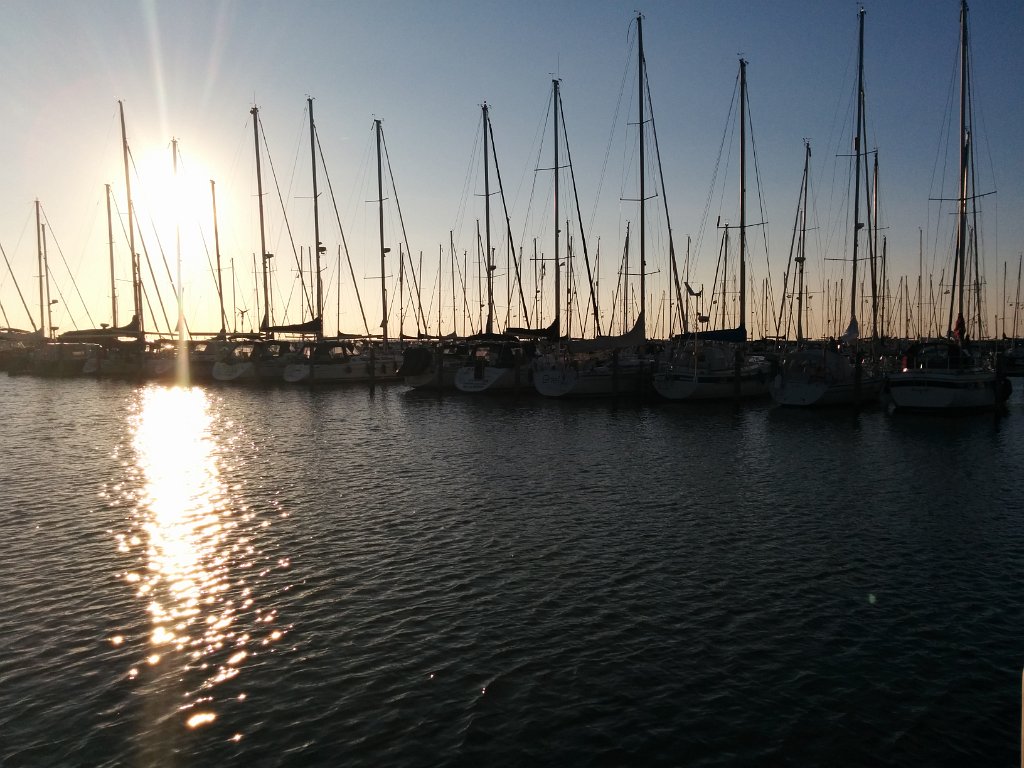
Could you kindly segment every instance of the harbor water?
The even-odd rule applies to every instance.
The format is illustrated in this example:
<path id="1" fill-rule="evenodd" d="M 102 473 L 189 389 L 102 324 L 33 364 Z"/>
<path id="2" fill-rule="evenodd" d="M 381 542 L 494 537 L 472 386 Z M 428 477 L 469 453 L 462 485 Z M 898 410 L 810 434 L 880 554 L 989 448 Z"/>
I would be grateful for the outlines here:
<path id="1" fill-rule="evenodd" d="M 808 412 L 758 404 L 745 407 L 424 395 L 397 384 L 379 388 L 180 388 L 104 381 L 1 378 L 0 500 L 0 764 L 7 766 L 472 766 L 1013 765 L 1019 761 L 1024 624 L 1024 529 L 1020 489 L 1024 462 L 1024 399 L 1019 381 L 1003 415 L 907 416 L 875 409 Z"/>

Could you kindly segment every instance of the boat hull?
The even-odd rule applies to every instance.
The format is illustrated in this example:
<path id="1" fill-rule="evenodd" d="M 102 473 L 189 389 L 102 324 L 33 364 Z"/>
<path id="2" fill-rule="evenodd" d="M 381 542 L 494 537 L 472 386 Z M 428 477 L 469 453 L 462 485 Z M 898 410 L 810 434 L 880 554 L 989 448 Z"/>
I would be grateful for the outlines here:
<path id="1" fill-rule="evenodd" d="M 643 369 L 639 366 L 619 366 L 617 370 L 612 366 L 599 366 L 581 370 L 572 365 L 557 365 L 543 368 L 534 373 L 534 387 L 539 394 L 546 397 L 570 397 L 574 398 L 603 397 L 611 397 L 640 392 L 645 382 Z"/>
<path id="2" fill-rule="evenodd" d="M 770 369 L 768 364 L 745 366 L 737 377 L 734 371 L 705 372 L 683 369 L 673 369 L 657 373 L 653 377 L 653 388 L 663 398 L 670 400 L 720 400 L 734 398 L 749 398 L 764 397 L 768 395 L 770 376 Z"/>
<path id="3" fill-rule="evenodd" d="M 857 387 L 853 381 L 832 382 L 808 379 L 784 379 L 780 373 L 772 383 L 770 390 L 773 400 L 780 405 L 796 407 L 821 407 L 862 404 L 878 401 L 884 383 L 881 378 L 876 376 L 865 376 Z"/>
<path id="4" fill-rule="evenodd" d="M 458 369 L 453 376 L 456 390 L 467 393 L 499 392 L 508 393 L 529 391 L 533 390 L 532 372 L 528 366 L 506 367 L 471 365 L 466 365 Z"/>
<path id="5" fill-rule="evenodd" d="M 998 379 L 992 370 L 940 371 L 915 370 L 891 374 L 886 381 L 885 393 L 888 402 L 894 410 L 940 411 L 993 409 L 1006 399 L 1008 382 Z"/>
<path id="6" fill-rule="evenodd" d="M 319 364 L 299 363 L 291 363 L 283 369 L 283 380 L 289 383 L 328 384 L 357 384 L 390 382 L 399 380 L 393 359 L 382 360 L 378 357 L 375 361 L 365 360 L 357 360 Z"/>

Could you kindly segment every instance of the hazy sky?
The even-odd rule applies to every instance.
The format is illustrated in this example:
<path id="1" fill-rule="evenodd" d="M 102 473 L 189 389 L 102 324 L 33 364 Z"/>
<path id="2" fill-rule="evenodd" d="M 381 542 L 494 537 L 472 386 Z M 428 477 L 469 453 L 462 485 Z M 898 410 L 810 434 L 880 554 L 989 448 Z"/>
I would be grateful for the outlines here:
<path id="1" fill-rule="evenodd" d="M 129 255 L 123 230 L 126 205 L 117 101 L 124 102 L 140 231 L 173 317 L 160 245 L 175 272 L 175 243 L 166 189 L 171 169 L 171 138 L 179 139 L 181 185 L 189 202 L 180 213 L 186 312 L 193 330 L 217 330 L 210 178 L 216 181 L 220 244 L 230 325 L 248 326 L 256 313 L 252 255 L 259 251 L 251 107 L 258 104 L 265 140 L 264 185 L 268 248 L 274 255 L 276 320 L 302 320 L 293 250 L 313 243 L 307 97 L 311 95 L 324 165 L 318 170 L 327 331 L 338 328 L 339 216 L 369 326 L 375 331 L 381 319 L 374 118 L 381 119 L 402 220 L 387 182 L 388 295 L 396 294 L 398 244 L 414 253 L 425 313 L 436 331 L 438 260 L 443 262 L 441 303 L 446 333 L 453 317 L 449 240 L 451 234 L 477 322 L 476 222 L 484 213 L 479 141 L 481 103 L 488 102 L 515 244 L 526 251 L 531 311 L 534 237 L 540 255 L 552 255 L 551 130 L 547 112 L 553 76 L 560 78 L 568 139 L 589 253 L 596 260 L 599 239 L 601 305 L 607 332 L 628 220 L 633 228 L 630 272 L 637 272 L 635 10 L 633 2 L 437 2 L 398 0 L 315 2 L 74 2 L 6 0 L 0 8 L 3 132 L 0 147 L 0 242 L 38 323 L 34 200 L 42 203 L 53 287 L 53 324 L 65 330 L 112 321 L 104 184 L 113 185 L 120 324 L 130 317 Z M 710 288 L 719 258 L 717 221 L 738 224 L 737 137 L 729 120 L 740 55 L 746 58 L 755 155 L 748 172 L 748 223 L 767 222 L 766 229 L 752 228 L 749 274 L 758 292 L 768 274 L 777 304 L 795 217 L 805 138 L 812 145 L 812 225 L 806 270 L 818 323 L 850 252 L 848 179 L 856 76 L 857 3 L 840 0 L 689 0 L 644 3 L 644 45 L 669 209 L 680 267 L 691 235 L 690 284 Z M 939 293 L 954 231 L 948 205 L 928 201 L 956 195 L 955 160 L 947 157 L 958 73 L 958 0 L 888 0 L 865 4 L 867 147 L 878 150 L 881 234 L 887 241 L 891 292 L 907 274 L 916 287 L 920 229 L 924 232 L 924 272 Z M 1004 262 L 1008 263 L 1011 300 L 1024 238 L 1024 87 L 1024 4 L 1018 0 L 977 0 L 971 7 L 978 191 L 983 193 L 981 226 L 989 319 L 1001 314 Z M 648 202 L 648 335 L 664 335 L 667 279 L 662 197 Z M 505 253 L 500 198 L 491 201 L 499 318 L 506 316 Z M 345 332 L 364 330 L 343 256 L 340 325 Z M 3 264 L 0 299 L 11 326 L 31 327 Z M 552 277 L 547 275 L 543 322 L 550 322 Z M 578 276 L 583 270 L 580 235 L 572 225 Z M 460 286 L 454 316 L 461 332 L 464 302 Z M 565 196 L 559 218 L 575 216 Z M 397 330 L 398 307 L 391 306 L 390 331 Z M 747 325 L 763 331 L 760 315 Z"/>

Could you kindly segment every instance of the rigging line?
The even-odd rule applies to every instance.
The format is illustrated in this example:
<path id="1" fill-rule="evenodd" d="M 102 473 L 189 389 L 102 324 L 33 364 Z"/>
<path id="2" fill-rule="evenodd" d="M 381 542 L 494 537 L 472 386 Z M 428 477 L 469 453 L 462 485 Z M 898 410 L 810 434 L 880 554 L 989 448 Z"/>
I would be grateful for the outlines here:
<path id="1" fill-rule="evenodd" d="M 521 165 L 522 171 L 519 175 L 519 179 L 515 189 L 515 193 L 512 196 L 512 208 L 518 208 L 519 204 L 519 199 L 522 194 L 523 187 L 525 186 L 527 177 L 529 176 L 529 164 Z M 537 142 L 543 140 L 543 135 L 537 132 L 541 129 L 539 124 L 535 130 L 534 136 L 529 144 L 531 148 L 537 145 Z M 520 242 L 519 247 L 523 246 Z"/>
<path id="2" fill-rule="evenodd" d="M 775 331 L 776 336 L 780 337 L 783 314 L 787 303 L 786 298 L 790 291 L 789 284 L 790 273 L 796 248 L 798 242 L 802 244 L 806 251 L 805 233 L 800 234 L 802 240 L 798 241 L 798 233 L 802 210 L 806 212 L 807 198 L 807 193 L 809 186 L 809 144 L 805 144 L 805 169 L 802 175 L 789 252 L 786 269 L 784 269 L 782 294 L 779 304 L 779 315 L 776 322 Z M 792 316 L 792 302 L 790 302 L 790 320 L 787 320 L 787 336 Z M 794 293 L 796 289 L 797 276 L 793 274 Z"/>
<path id="3" fill-rule="evenodd" d="M 158 287 L 155 274 L 143 233 L 139 230 L 138 234 L 138 242 L 141 246 L 150 275 L 160 308 L 164 318 L 164 323 L 170 333 L 171 327 L 161 293 Z M 145 284 L 142 280 L 141 269 L 140 270 L 140 285 L 146 297 L 150 318 L 154 315 L 148 294 L 145 290 Z"/>
<path id="4" fill-rule="evenodd" d="M 476 330 L 473 324 L 473 312 L 470 311 L 467 287 L 466 282 L 467 275 L 464 274 L 464 271 L 468 271 L 468 265 L 466 270 L 463 269 L 456 255 L 454 260 L 460 283 L 462 289 L 464 316 L 464 324 L 465 322 L 465 317 L 469 317 L 470 327 L 471 331 L 475 334 Z"/>
<path id="5" fill-rule="evenodd" d="M 487 127 L 490 136 L 491 152 L 494 161 L 496 178 L 504 212 L 506 227 L 506 246 L 510 251 L 511 260 L 514 265 L 516 282 L 520 299 L 524 314 L 528 321 L 528 311 L 522 284 L 522 279 L 519 260 L 517 256 L 506 199 L 495 146 L 493 126 L 488 116 L 488 123 Z M 506 311 L 511 312 L 510 305 Z M 506 327 L 510 324 L 506 321 Z"/>
<path id="6" fill-rule="evenodd" d="M 198 230 L 207 260 L 211 278 L 214 283 L 214 290 L 218 297 L 219 301 L 223 302 L 223 298 L 219 282 L 217 278 L 217 273 L 214 267 L 209 247 L 204 230 L 200 221 L 196 221 L 195 224 Z M 184 168 L 184 159 L 181 153 L 179 144 L 177 152 L 178 158 L 183 170 Z"/>
<path id="7" fill-rule="evenodd" d="M 724 297 L 726 290 L 726 285 L 728 278 L 727 271 L 729 227 L 727 224 L 723 231 L 719 247 L 718 257 L 710 296 L 711 306 L 715 304 L 718 276 L 721 271 L 723 281 L 722 286 L 722 297 L 717 299 L 723 303 L 722 310 L 724 315 Z M 708 314 L 712 321 L 715 321 L 714 311 L 710 310 Z"/>
<path id="8" fill-rule="evenodd" d="M 530 212 L 534 210 L 534 202 L 536 198 L 542 153 L 544 148 L 544 139 L 536 143 L 537 151 L 533 165 L 534 171 L 532 175 L 533 180 L 527 205 L 527 215 L 523 221 L 521 238 L 518 244 L 519 248 L 523 248 L 527 238 L 527 231 L 530 224 L 531 216 Z M 551 116 L 551 97 L 548 96 L 545 103 L 545 114 L 542 123 L 542 137 L 547 135 L 547 129 Z M 544 212 L 548 210 L 545 205 Z"/>
<path id="9" fill-rule="evenodd" d="M 418 296 L 420 291 L 418 279 L 411 256 L 412 251 L 409 242 L 395 182 L 385 138 L 381 127 L 381 137 L 382 147 L 386 161 L 391 188 L 399 218 L 399 224 L 402 231 L 402 237 L 408 251 L 409 268 L 413 279 L 413 286 Z M 424 328 L 427 324 L 421 304 L 417 301 L 419 316 L 417 320 L 417 330 L 419 331 L 421 319 Z"/>
<path id="10" fill-rule="evenodd" d="M 215 283 L 215 290 L 218 296 L 219 301 L 222 303 L 224 298 L 218 281 L 217 280 L 217 273 L 212 261 L 211 255 L 208 243 L 203 228 L 199 227 L 200 236 L 210 271 Z"/>
<path id="11" fill-rule="evenodd" d="M 309 108 L 307 103 L 302 112 L 302 118 L 299 122 L 298 129 L 299 138 L 295 142 L 295 152 L 291 174 L 284 197 L 285 200 L 292 201 L 298 198 L 294 191 L 296 183 L 300 161 L 300 154 L 305 138 L 308 122 Z M 301 290 L 301 296 L 312 319 L 316 317 L 322 312 L 322 307 L 313 308 L 315 287 L 320 276 L 310 275 L 310 284 L 307 292 L 305 273 L 301 265 L 301 246 L 299 247 L 299 257 L 298 280 Z M 320 244 L 316 243 L 313 248 L 318 248 Z M 291 290 L 290 295 L 295 291 Z"/>
<path id="12" fill-rule="evenodd" d="M 957 75 L 959 71 L 961 57 L 959 47 L 959 36 L 958 36 L 953 65 L 950 69 L 950 77 L 947 87 L 947 97 L 944 109 L 945 121 L 940 124 L 939 135 L 936 145 L 936 152 L 930 182 L 930 191 L 936 188 L 936 176 L 941 162 L 941 175 L 939 183 L 939 190 L 945 189 L 948 181 L 947 174 L 949 170 L 950 148 L 953 141 L 953 116 L 956 111 L 953 107 L 958 80 Z M 935 222 L 931 221 L 932 206 L 928 206 L 928 226 L 930 245 L 929 271 L 934 272 L 937 266 L 939 233 L 942 228 L 942 215 L 937 216 Z M 936 207 L 939 215 L 943 209 L 941 201 Z M 929 198 L 942 196 L 930 194 Z"/>
<path id="13" fill-rule="evenodd" d="M 129 241 L 129 233 L 126 231 L 124 218 L 119 209 L 116 198 L 112 197 L 112 204 L 117 215 L 118 221 L 120 225 L 122 233 L 126 243 Z M 148 315 L 153 317 L 152 306 L 148 296 L 145 292 L 145 286 L 140 286 L 146 299 L 148 310 Z M 141 281 L 141 262 L 140 260 L 139 277 Z M 140 244 L 144 245 L 140 235 Z M 152 268 L 150 265 L 150 270 L 152 274 Z M 164 316 L 166 321 L 166 312 Z"/>
<path id="14" fill-rule="evenodd" d="M 746 108 L 747 119 L 750 129 L 751 150 L 754 162 L 755 180 L 759 205 L 760 219 L 760 224 L 754 226 L 760 226 L 765 251 L 766 275 L 769 279 L 768 286 L 768 296 L 774 304 L 774 296 L 770 280 L 771 274 L 768 229 L 769 225 L 758 160 L 755 133 L 753 127 L 752 113 L 748 93 Z M 741 258 L 746 258 L 746 254 L 741 254 Z"/>
<path id="15" fill-rule="evenodd" d="M 142 280 L 142 266 L 141 259 L 139 259 L 138 274 L 140 298 L 145 300 L 146 316 L 156 318 L 156 314 L 153 310 L 153 304 Z M 153 283 L 156 288 L 157 281 L 150 258 L 150 254 L 145 247 L 145 241 L 142 237 L 141 228 L 138 233 L 138 243 L 142 248 L 142 252 L 145 256 L 146 266 L 150 267 L 150 273 L 153 278 Z M 113 200 L 114 206 L 118 213 L 118 220 L 121 224 L 121 232 L 126 240 L 130 240 L 129 233 L 125 231 L 125 222 L 116 200 Z M 160 301 L 160 306 L 164 316 L 164 322 L 170 329 L 170 323 L 167 318 L 167 311 L 164 307 L 164 302 L 157 290 L 157 297 Z M 135 209 L 135 205 L 128 205 L 129 211 L 127 215 L 130 217 Z M 132 283 L 135 279 L 135 268 L 133 263 L 132 268 Z M 132 152 L 129 147 L 129 158 Z M 135 259 L 134 253 L 131 260 Z M 142 307 L 138 306 L 140 312 Z M 131 164 L 134 166 L 134 159 Z M 133 223 L 129 219 L 129 224 Z"/>
<path id="16" fill-rule="evenodd" d="M 523 167 L 523 173 L 520 183 L 520 188 L 529 174 L 531 179 L 530 192 L 526 205 L 526 214 L 523 218 L 520 237 L 516 244 L 517 250 L 523 250 L 528 239 L 527 233 L 533 225 L 534 202 L 536 197 L 541 161 L 548 132 L 547 128 L 551 117 L 551 100 L 550 91 L 547 91 L 544 103 L 543 119 L 537 123 L 533 140 L 530 146 L 530 155 L 535 157 L 532 166 L 526 163 Z M 519 192 L 517 192 L 516 199 L 518 200 Z M 536 147 L 536 153 L 532 152 Z"/>
<path id="17" fill-rule="evenodd" d="M 86 314 L 89 324 L 93 326 L 93 320 L 72 272 L 68 264 L 65 256 L 52 226 L 48 220 L 45 207 L 41 206 L 43 220 L 48 228 L 53 245 L 55 245 L 63 263 L 70 277 L 77 296 Z M 70 308 L 65 305 L 70 318 Z M 61 297 L 62 303 L 64 300 L 63 295 Z M 58 293 L 60 291 L 58 285 Z"/>
<path id="18" fill-rule="evenodd" d="M 157 245 L 172 292 L 176 297 L 177 291 L 155 221 L 151 212 L 148 215 L 150 228 L 156 240 Z M 132 168 L 135 173 L 135 177 L 141 189 L 143 196 L 148 196 L 148 190 L 142 182 L 142 178 L 137 169 L 132 151 L 129 146 L 128 152 Z M 160 301 L 161 309 L 164 310 L 165 322 L 167 317 L 159 290 L 155 273 L 150 262 L 150 270 L 154 288 Z M 139 219 L 136 207 L 133 202 L 132 209 L 138 224 Z M 139 223 L 138 232 L 140 239 L 142 236 L 142 227 Z M 147 260 L 150 257 L 146 252 Z"/>
<path id="19" fill-rule="evenodd" d="M 67 308 L 67 304 L 63 292 L 55 280 L 51 288 L 56 290 L 62 304 Z M 78 325 L 71 313 L 67 312 L 68 319 L 69 319 L 76 330 L 78 329 Z M 47 265 L 47 274 L 53 278 L 53 274 Z M 53 329 L 51 326 L 50 331 L 52 336 Z M 52 296 L 52 292 L 48 295 Z"/>
<path id="20" fill-rule="evenodd" d="M 735 135 L 735 128 L 733 121 L 734 108 L 738 100 L 739 78 L 738 73 L 734 81 L 734 90 L 730 102 L 725 127 L 723 131 L 712 177 L 694 244 L 694 253 L 700 253 L 708 221 L 710 209 L 717 184 L 717 180 L 726 146 L 726 139 Z M 712 284 L 712 295 L 716 285 Z M 724 196 L 724 187 L 721 194 Z M 729 146 L 734 143 L 730 141 Z"/>
<path id="21" fill-rule="evenodd" d="M 273 177 L 275 189 L 278 195 L 287 234 L 302 286 L 302 294 L 305 299 L 312 314 L 312 300 L 306 296 L 305 286 L 301 278 L 303 273 L 300 255 L 296 246 L 283 198 L 275 167 L 267 143 L 262 121 L 259 121 L 260 132 L 263 137 L 263 149 Z M 282 316 L 287 317 L 288 311 L 294 291 L 294 286 L 289 292 Z M 268 310 L 268 317 L 272 326 L 273 321 Z"/>
<path id="22" fill-rule="evenodd" d="M 971 62 L 970 57 L 971 48 L 968 48 L 968 75 L 966 79 L 968 84 L 967 103 L 969 132 L 968 149 L 968 163 L 970 170 L 969 182 L 970 186 L 969 192 L 971 203 L 971 209 L 970 214 L 972 223 L 970 227 L 969 242 L 973 250 L 974 280 L 975 284 L 973 294 L 976 304 L 977 319 L 978 325 L 976 338 L 984 338 L 984 325 L 982 312 L 981 277 L 979 265 L 981 261 L 978 243 L 978 213 L 976 199 L 977 185 L 976 166 L 974 160 L 975 135 L 974 130 L 974 104 L 970 73 Z"/>
<path id="23" fill-rule="evenodd" d="M 600 334 L 599 310 L 595 286 L 590 262 L 586 236 L 582 219 L 582 213 L 580 209 L 578 192 L 569 145 L 563 104 L 560 99 L 558 107 L 561 118 L 562 134 L 574 197 L 577 216 L 580 228 L 580 236 L 587 274 L 589 293 L 588 310 L 592 305 L 595 330 L 595 337 Z"/>
<path id="24" fill-rule="evenodd" d="M 622 110 L 624 96 L 627 82 L 632 82 L 632 63 L 634 59 L 633 52 L 636 41 L 636 35 L 632 34 L 635 24 L 631 20 L 627 33 L 627 46 L 626 56 L 618 98 L 611 122 L 611 126 L 596 190 L 594 205 L 591 213 L 588 231 L 593 231 L 603 186 L 606 176 L 612 147 L 619 123 L 619 117 Z"/>
<path id="25" fill-rule="evenodd" d="M 482 138 L 482 127 L 478 121 L 474 121 L 475 126 L 474 139 L 469 157 L 469 161 L 464 178 L 461 196 L 456 212 L 454 224 L 450 229 L 453 239 L 462 240 L 462 233 L 469 206 L 470 192 L 473 181 L 476 177 L 477 159 L 477 150 Z"/>
<path id="26" fill-rule="evenodd" d="M 318 131 L 314 130 L 318 150 L 320 154 L 321 164 L 324 168 L 324 174 L 340 234 L 345 254 L 356 295 L 358 305 L 363 322 L 366 335 L 370 335 L 368 324 L 357 283 L 347 243 L 330 177 L 327 172 L 321 144 L 320 145 Z"/>
<path id="27" fill-rule="evenodd" d="M 10 273 L 19 297 L 31 323 L 33 331 L 37 330 L 35 323 L 16 278 L 14 275 L 9 259 L 1 244 L 0 245 L 0 250 Z M 4 322 L 7 322 L 6 317 Z"/>
<path id="28" fill-rule="evenodd" d="M 674 288 L 676 293 L 678 310 L 682 312 L 684 306 L 675 258 L 674 244 L 670 220 L 667 193 L 664 183 L 663 168 L 660 153 L 660 147 L 657 137 L 649 79 L 645 75 L 645 87 L 656 161 L 661 194 L 663 200 L 666 226 L 668 231 L 669 247 L 669 256 L 671 260 L 671 277 L 674 281 Z"/>

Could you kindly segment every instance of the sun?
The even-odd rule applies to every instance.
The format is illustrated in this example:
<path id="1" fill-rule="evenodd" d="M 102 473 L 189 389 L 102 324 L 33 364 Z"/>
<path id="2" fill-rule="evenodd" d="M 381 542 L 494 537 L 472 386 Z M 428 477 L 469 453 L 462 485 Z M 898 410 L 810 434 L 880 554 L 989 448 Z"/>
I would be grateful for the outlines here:
<path id="1" fill-rule="evenodd" d="M 157 249 L 165 254 L 169 263 L 175 265 L 180 250 L 182 278 L 186 282 L 197 277 L 197 271 L 205 272 L 209 270 L 208 249 L 212 249 L 212 234 L 213 224 L 211 178 L 204 164 L 191 157 L 183 159 L 175 141 L 171 140 L 166 146 L 147 149 L 138 156 L 135 167 L 136 175 L 133 200 L 138 230 L 146 240 L 152 239 L 155 243 L 147 246 L 151 252 Z"/>
<path id="2" fill-rule="evenodd" d="M 209 176 L 203 167 L 192 158 L 186 163 L 179 155 L 175 157 L 176 141 L 166 147 L 146 150 L 136 161 L 136 178 L 133 193 L 137 221 L 140 231 L 152 230 L 160 237 L 165 250 L 174 248 L 175 230 L 181 230 L 183 238 L 186 231 L 209 226 L 212 215 Z"/>

